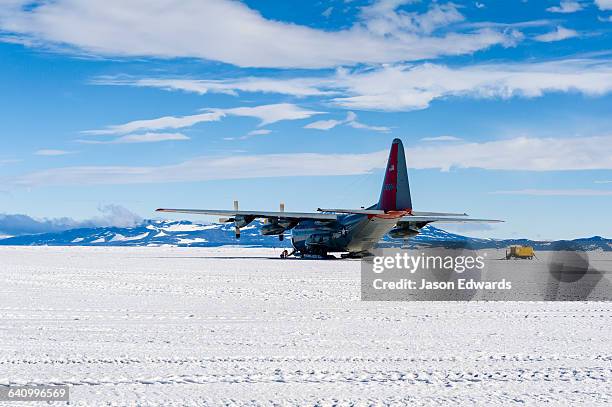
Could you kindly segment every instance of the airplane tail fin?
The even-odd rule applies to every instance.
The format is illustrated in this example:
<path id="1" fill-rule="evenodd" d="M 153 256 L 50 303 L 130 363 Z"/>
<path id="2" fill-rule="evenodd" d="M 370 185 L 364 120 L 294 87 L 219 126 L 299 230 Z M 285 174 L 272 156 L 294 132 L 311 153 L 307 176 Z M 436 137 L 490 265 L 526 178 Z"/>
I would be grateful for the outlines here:
<path id="1" fill-rule="evenodd" d="M 407 210 L 412 209 L 412 205 L 407 170 L 404 148 L 401 139 L 394 139 L 392 144 L 386 169 L 385 176 L 377 208 L 384 211 L 403 210 Z"/>

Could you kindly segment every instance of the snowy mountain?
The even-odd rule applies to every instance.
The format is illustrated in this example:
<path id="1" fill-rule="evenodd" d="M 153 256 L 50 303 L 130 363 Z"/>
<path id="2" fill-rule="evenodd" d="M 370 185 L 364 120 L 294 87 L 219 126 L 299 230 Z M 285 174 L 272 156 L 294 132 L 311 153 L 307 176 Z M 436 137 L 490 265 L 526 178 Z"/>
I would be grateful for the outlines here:
<path id="1" fill-rule="evenodd" d="M 112 227 L 80 228 L 59 232 L 18 236 L 0 240 L 0 245 L 39 245 L 98 246 L 198 246 L 203 247 L 241 244 L 240 245 L 269 247 L 288 246 L 290 242 L 280 242 L 276 236 L 261 236 L 259 230 L 263 224 L 257 221 L 241 230 L 241 240 L 235 239 L 233 224 L 202 224 L 185 221 L 148 220 L 135 227 Z"/>
<path id="2" fill-rule="evenodd" d="M 184 221 L 148 220 L 138 226 L 121 228 L 115 227 L 80 228 L 59 232 L 18 236 L 0 239 L 0 245 L 39 245 L 62 246 L 164 246 L 209 247 L 231 245 L 266 247 L 290 247 L 290 233 L 287 233 L 285 241 L 280 242 L 277 236 L 261 236 L 260 229 L 263 224 L 257 220 L 241 230 L 241 239 L 235 239 L 233 224 L 202 224 Z M 522 239 L 501 240 L 472 238 L 447 232 L 432 226 L 424 227 L 420 234 L 408 240 L 392 239 L 387 236 L 380 242 L 380 247 L 429 247 L 436 246 L 480 249 L 487 248 L 503 248 L 513 244 L 533 245 L 536 250 L 563 250 L 563 249 L 612 251 L 612 240 L 599 237 L 580 239 L 571 241 L 541 242 Z"/>

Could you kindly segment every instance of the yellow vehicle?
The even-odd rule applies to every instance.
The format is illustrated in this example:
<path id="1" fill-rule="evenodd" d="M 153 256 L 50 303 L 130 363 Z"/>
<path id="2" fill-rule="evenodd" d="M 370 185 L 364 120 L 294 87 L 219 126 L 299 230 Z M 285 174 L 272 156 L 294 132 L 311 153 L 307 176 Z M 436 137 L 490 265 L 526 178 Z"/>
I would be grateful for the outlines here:
<path id="1" fill-rule="evenodd" d="M 532 259 L 535 255 L 533 247 L 529 246 L 513 245 L 506 248 L 506 259 L 516 258 L 517 259 Z"/>

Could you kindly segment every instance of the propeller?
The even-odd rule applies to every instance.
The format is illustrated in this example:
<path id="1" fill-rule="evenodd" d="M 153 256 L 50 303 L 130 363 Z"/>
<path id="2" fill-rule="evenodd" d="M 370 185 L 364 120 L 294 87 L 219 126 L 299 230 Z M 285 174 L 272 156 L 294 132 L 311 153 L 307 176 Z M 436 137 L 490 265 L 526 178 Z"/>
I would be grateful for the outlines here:
<path id="1" fill-rule="evenodd" d="M 239 239 L 240 237 L 240 228 L 237 226 L 235 226 L 235 235 L 236 239 Z M 233 204 L 234 206 L 234 210 L 237 211 L 239 210 L 239 204 L 238 200 L 234 200 Z"/>

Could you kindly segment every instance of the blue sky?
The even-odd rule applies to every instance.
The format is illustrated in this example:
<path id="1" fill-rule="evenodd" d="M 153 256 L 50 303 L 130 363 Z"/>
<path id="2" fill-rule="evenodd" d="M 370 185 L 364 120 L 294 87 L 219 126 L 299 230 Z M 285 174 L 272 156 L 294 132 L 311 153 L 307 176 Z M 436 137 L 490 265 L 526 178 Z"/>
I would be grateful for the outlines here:
<path id="1" fill-rule="evenodd" d="M 612 23 L 612 1 L 499 1 L 437 2 L 393 0 L 296 2 L 215 0 L 211 1 L 40 1 L 7 0 L 0 3 L 0 80 L 3 148 L 0 153 L 0 213 L 47 218 L 99 219 L 99 209 L 116 204 L 144 218 L 155 217 L 155 207 L 230 208 L 236 198 L 244 209 L 275 209 L 282 200 L 289 210 L 311 211 L 319 207 L 357 207 L 377 201 L 387 150 L 392 139 L 399 136 L 405 143 L 415 210 L 465 211 L 474 216 L 502 218 L 507 223 L 484 228 L 447 228 L 476 236 L 499 237 L 569 238 L 594 235 L 612 236 Z"/>

